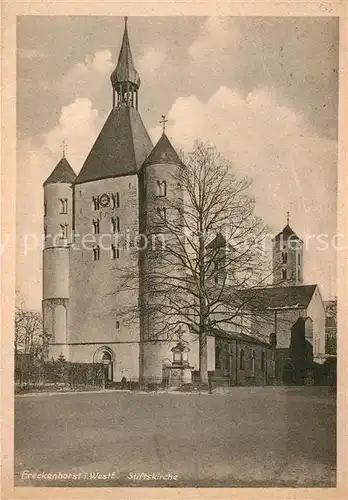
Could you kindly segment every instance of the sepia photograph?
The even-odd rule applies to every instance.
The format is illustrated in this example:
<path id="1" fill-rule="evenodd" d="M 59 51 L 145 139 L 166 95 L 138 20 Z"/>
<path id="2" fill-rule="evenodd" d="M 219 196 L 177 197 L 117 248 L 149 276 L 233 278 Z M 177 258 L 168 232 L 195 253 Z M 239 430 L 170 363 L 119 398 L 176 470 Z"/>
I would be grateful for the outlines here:
<path id="1" fill-rule="evenodd" d="M 216 16 L 22 15 L 16 17 L 16 267 L 13 350 L 14 416 L 14 483 L 15 487 L 114 488 L 337 488 L 337 253 L 344 248 L 344 235 L 338 231 L 338 144 L 339 16 L 222 16 Z"/>

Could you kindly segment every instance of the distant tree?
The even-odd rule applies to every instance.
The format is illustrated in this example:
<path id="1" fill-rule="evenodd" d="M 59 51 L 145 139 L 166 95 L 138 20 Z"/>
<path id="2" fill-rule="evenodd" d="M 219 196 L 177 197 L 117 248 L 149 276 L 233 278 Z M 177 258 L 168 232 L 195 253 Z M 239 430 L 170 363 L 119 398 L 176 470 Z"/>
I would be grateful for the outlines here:
<path id="1" fill-rule="evenodd" d="M 167 210 L 158 211 L 154 207 L 154 214 L 147 214 L 147 217 L 157 217 L 159 227 L 153 226 L 154 232 L 146 234 L 151 246 L 141 251 L 146 262 L 146 270 L 140 278 L 141 285 L 144 292 L 139 308 L 141 314 L 158 318 L 152 333 L 152 340 L 174 337 L 180 326 L 185 326 L 199 338 L 199 366 L 201 383 L 208 383 L 207 358 L 207 336 L 215 329 L 223 329 L 227 326 L 241 328 L 241 314 L 247 310 L 248 303 L 254 296 L 241 293 L 246 289 L 251 290 L 266 284 L 270 276 L 270 267 L 265 255 L 267 228 L 254 213 L 254 201 L 248 194 L 250 179 L 238 179 L 233 172 L 233 165 L 208 144 L 197 142 L 190 154 L 182 159 L 185 166 L 172 175 L 171 184 L 182 187 L 183 199 L 167 196 L 162 202 Z M 138 286 L 138 274 L 135 266 L 133 271 L 127 268 L 121 288 Z M 151 247 L 157 236 L 164 236 L 165 244 Z M 126 314 L 131 313 L 130 307 Z"/>
<path id="2" fill-rule="evenodd" d="M 42 317 L 39 312 L 22 309 L 22 306 L 17 306 L 15 312 L 15 328 L 14 343 L 15 355 L 20 353 L 25 354 L 31 354 L 37 357 L 41 354 L 42 348 L 42 338 L 43 328 Z"/>

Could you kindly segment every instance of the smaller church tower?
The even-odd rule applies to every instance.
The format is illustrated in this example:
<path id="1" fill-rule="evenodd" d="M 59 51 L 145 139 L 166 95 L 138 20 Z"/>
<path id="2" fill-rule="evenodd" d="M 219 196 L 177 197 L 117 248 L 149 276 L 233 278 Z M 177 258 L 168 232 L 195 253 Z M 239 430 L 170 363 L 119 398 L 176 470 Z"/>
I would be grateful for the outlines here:
<path id="1" fill-rule="evenodd" d="M 43 315 L 43 328 L 49 345 L 48 356 L 56 358 L 61 354 L 67 356 L 66 348 L 67 336 L 67 314 L 69 298 L 69 247 L 72 235 L 72 191 L 71 186 L 76 176 L 74 172 L 64 155 L 43 185 L 44 191 L 44 232 L 43 269 L 43 299 L 42 303 Z"/>
<path id="2" fill-rule="evenodd" d="M 294 286 L 303 284 L 303 242 L 292 229 L 289 224 L 289 211 L 287 217 L 287 223 L 283 230 L 275 236 L 272 241 L 273 247 L 273 284 L 280 286 Z"/>
<path id="3" fill-rule="evenodd" d="M 145 382 L 161 380 L 164 363 L 173 356 L 170 350 L 172 346 L 166 341 L 168 331 L 164 331 L 167 318 L 166 314 L 162 315 L 166 308 L 166 301 L 170 301 L 168 286 L 172 278 L 180 272 L 172 261 L 174 252 L 180 253 L 177 239 L 173 236 L 175 229 L 180 225 L 183 196 L 182 185 L 180 181 L 183 165 L 179 157 L 169 140 L 165 132 L 165 119 L 163 116 L 163 134 L 149 156 L 145 161 L 139 174 L 139 212 L 140 216 L 139 225 L 140 233 L 146 236 L 148 244 L 146 248 L 140 252 L 139 266 L 140 276 L 140 312 L 141 316 L 140 325 L 141 334 L 140 365 L 140 373 Z M 164 249 L 170 247 L 170 253 Z"/>

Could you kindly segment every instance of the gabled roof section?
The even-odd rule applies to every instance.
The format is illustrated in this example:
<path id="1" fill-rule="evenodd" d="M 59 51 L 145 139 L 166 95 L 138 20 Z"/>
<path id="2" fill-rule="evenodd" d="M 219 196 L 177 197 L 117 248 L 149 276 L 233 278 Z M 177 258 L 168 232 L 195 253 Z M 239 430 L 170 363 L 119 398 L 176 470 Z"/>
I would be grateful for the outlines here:
<path id="1" fill-rule="evenodd" d="M 137 110 L 131 107 L 114 107 L 106 121 L 87 158 L 82 168 L 75 181 L 75 184 L 93 181 L 105 178 L 116 177 L 134 174 L 138 171 L 145 159 L 149 154 L 153 147 L 151 140 Z"/>
<path id="2" fill-rule="evenodd" d="M 145 167 L 149 165 L 160 164 L 175 164 L 183 167 L 183 164 L 171 143 L 164 132 L 157 143 L 144 163 Z"/>
<path id="3" fill-rule="evenodd" d="M 76 174 L 64 156 L 57 165 L 53 171 L 43 184 L 44 187 L 49 184 L 60 183 L 65 183 L 72 184 L 76 178 Z"/>
<path id="4" fill-rule="evenodd" d="M 298 286 L 277 286 L 262 288 L 256 288 L 243 291 L 243 294 L 246 300 L 246 307 L 262 310 L 300 309 L 307 308 L 318 285 L 300 285 Z"/>

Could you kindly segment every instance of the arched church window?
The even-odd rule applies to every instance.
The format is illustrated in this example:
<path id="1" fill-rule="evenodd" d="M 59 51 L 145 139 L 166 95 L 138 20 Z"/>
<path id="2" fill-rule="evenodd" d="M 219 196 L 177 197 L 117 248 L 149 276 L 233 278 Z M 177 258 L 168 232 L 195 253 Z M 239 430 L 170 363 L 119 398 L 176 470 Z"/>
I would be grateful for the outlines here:
<path id="1" fill-rule="evenodd" d="M 119 321 L 116 321 L 116 329 L 119 329 L 120 325 Z"/>
<path id="2" fill-rule="evenodd" d="M 255 377 L 255 352 L 253 349 L 251 352 L 250 360 L 250 364 L 251 376 Z"/>
<path id="3" fill-rule="evenodd" d="M 93 219 L 93 223 L 92 221 L 93 227 L 93 233 L 95 234 L 99 234 L 99 219 Z"/>
<path id="4" fill-rule="evenodd" d="M 119 208 L 120 206 L 120 196 L 118 192 L 114 194 L 112 194 L 112 204 L 113 204 L 112 208 Z"/>
<path id="5" fill-rule="evenodd" d="M 302 255 L 298 254 L 298 265 L 301 265 L 301 256 Z"/>
<path id="6" fill-rule="evenodd" d="M 68 225 L 66 224 L 62 224 L 60 225 L 61 231 L 61 238 L 66 239 L 67 239 L 68 235 Z"/>
<path id="7" fill-rule="evenodd" d="M 167 194 L 167 184 L 165 180 L 161 181 L 158 180 L 157 183 L 157 196 L 166 196 Z"/>
<path id="8" fill-rule="evenodd" d="M 119 247 L 113 244 L 111 246 L 111 255 L 112 259 L 119 259 L 120 255 Z"/>
<path id="9" fill-rule="evenodd" d="M 59 199 L 60 203 L 60 213 L 63 214 L 67 214 L 68 212 L 68 199 L 66 198 L 61 198 Z"/>
<path id="10" fill-rule="evenodd" d="M 100 248 L 101 247 L 97 246 L 93 248 L 93 260 L 98 261 L 96 260 L 100 260 Z"/>
<path id="11" fill-rule="evenodd" d="M 240 370 L 244 370 L 244 351 L 242 348 L 239 355 L 239 368 Z"/>
<path id="12" fill-rule="evenodd" d="M 287 263 L 288 256 L 286 252 L 283 252 L 282 255 L 282 263 L 285 264 Z"/>
<path id="13" fill-rule="evenodd" d="M 111 227 L 112 233 L 115 233 L 120 231 L 120 219 L 118 216 L 116 217 L 111 218 Z"/>
<path id="14" fill-rule="evenodd" d="M 282 279 L 287 279 L 287 269 L 282 269 Z"/>
<path id="15" fill-rule="evenodd" d="M 93 196 L 92 199 L 92 209 L 95 210 L 99 210 L 99 198 L 97 196 Z"/>

